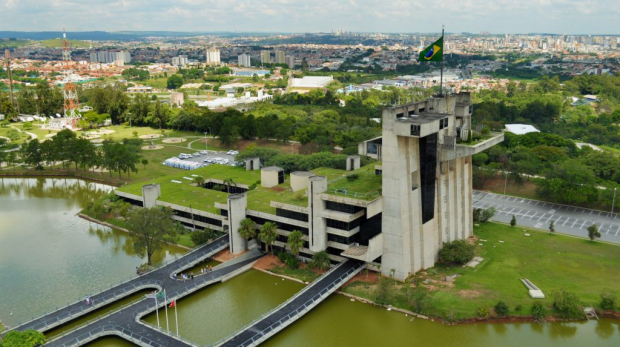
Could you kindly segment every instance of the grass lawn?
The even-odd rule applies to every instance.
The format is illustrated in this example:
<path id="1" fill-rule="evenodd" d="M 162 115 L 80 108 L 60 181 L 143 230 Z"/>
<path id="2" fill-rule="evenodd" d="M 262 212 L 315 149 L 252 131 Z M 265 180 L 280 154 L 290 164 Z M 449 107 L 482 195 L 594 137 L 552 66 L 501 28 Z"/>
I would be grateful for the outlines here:
<path id="1" fill-rule="evenodd" d="M 276 266 L 268 270 L 274 273 L 283 275 L 301 280 L 305 282 L 311 282 L 317 279 L 321 275 L 316 273 L 307 267 L 301 267 L 297 269 L 292 269 L 287 266 Z"/>
<path id="2" fill-rule="evenodd" d="M 328 186 L 328 192 L 331 194 L 365 200 L 373 200 L 380 197 L 380 192 L 382 185 L 382 175 L 375 175 L 375 167 L 378 163 L 372 163 L 348 174 L 358 174 L 358 178 L 354 180 L 350 181 L 345 177 L 340 178 L 336 180 L 331 181 Z"/>
<path id="3" fill-rule="evenodd" d="M 134 126 L 132 127 L 121 125 L 114 125 L 112 126 L 100 128 L 116 131 L 108 135 L 102 136 L 103 139 L 108 139 L 116 141 L 120 141 L 125 138 L 135 138 L 133 132 L 136 131 L 138 136 L 150 134 L 161 134 L 164 130 L 164 138 L 169 137 L 176 137 L 197 136 L 201 135 L 200 133 L 163 129 L 161 130 L 156 128 L 146 127 L 138 127 Z M 187 146 L 187 142 L 178 144 L 178 145 L 183 146 Z M 148 143 L 151 140 L 147 140 Z"/>
<path id="4" fill-rule="evenodd" d="M 161 77 L 163 78 L 159 78 L 149 79 L 145 81 L 140 81 L 140 84 L 153 87 L 153 88 L 166 89 L 167 87 L 167 77 Z"/>
<path id="5" fill-rule="evenodd" d="M 308 199 L 304 194 L 304 190 L 297 192 L 293 192 L 290 190 L 290 181 L 288 178 L 285 182 L 277 186 L 269 188 L 258 185 L 256 189 L 252 190 L 247 193 L 248 209 L 267 213 L 276 214 L 276 208 L 270 206 L 271 201 L 274 201 L 298 206 L 307 207 Z"/>
<path id="6" fill-rule="evenodd" d="M 11 140 L 11 143 L 15 143 L 20 144 L 27 140 L 29 137 L 27 134 L 23 133 L 19 133 L 20 138 L 18 139 L 20 140 Z M 14 129 L 9 127 L 5 128 L 0 128 L 0 136 L 7 137 L 8 133 L 12 130 L 15 131 L 18 131 Z"/>
<path id="7" fill-rule="evenodd" d="M 56 39 L 45 40 L 40 42 L 43 47 L 50 48 L 61 48 L 62 46 L 62 41 L 64 41 L 60 38 L 56 38 Z M 71 48 L 87 48 L 91 46 L 89 42 L 77 40 L 68 40 Z"/>
<path id="8" fill-rule="evenodd" d="M 477 254 L 485 259 L 482 263 L 475 268 L 450 267 L 441 265 L 415 275 L 416 282 L 430 281 L 427 286 L 432 291 L 434 308 L 428 313 L 432 315 L 445 317 L 450 313 L 456 318 L 476 317 L 476 309 L 483 307 L 490 309 L 501 299 L 509 305 L 511 315 L 529 315 L 532 304 L 537 301 L 551 309 L 554 291 L 564 289 L 578 295 L 584 306 L 591 306 L 600 309 L 600 293 L 605 289 L 611 289 L 620 297 L 620 247 L 615 245 L 535 231 L 527 230 L 489 222 L 475 228 L 474 234 L 481 239 L 482 246 L 477 246 Z M 368 285 L 361 282 L 356 282 L 345 288 L 345 292 L 371 299 L 375 298 L 375 285 Z M 526 288 L 519 279 L 527 278 L 540 288 L 545 294 L 547 298 L 540 300 L 531 299 Z M 395 306 L 410 309 L 406 296 L 407 289 L 404 284 L 399 284 L 392 300 Z M 460 274 L 452 283 L 443 281 L 445 275 Z M 516 305 L 522 305 L 522 311 L 515 312 Z M 527 231 L 531 236 L 524 236 Z"/>

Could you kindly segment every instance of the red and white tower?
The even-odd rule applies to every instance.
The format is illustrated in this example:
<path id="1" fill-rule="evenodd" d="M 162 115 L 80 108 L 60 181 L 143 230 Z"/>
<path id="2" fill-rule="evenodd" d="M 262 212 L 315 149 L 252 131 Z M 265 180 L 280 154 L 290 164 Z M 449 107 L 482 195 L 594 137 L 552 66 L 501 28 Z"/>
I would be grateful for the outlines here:
<path id="1" fill-rule="evenodd" d="M 79 108 L 79 101 L 77 93 L 76 85 L 71 82 L 72 71 L 70 52 L 69 42 L 66 38 L 66 33 L 63 26 L 63 38 L 62 47 L 65 78 L 65 84 L 63 93 L 64 95 L 64 113 L 65 117 L 72 118 L 76 118 L 80 115 L 76 112 Z M 77 120 L 74 121 L 77 123 Z"/>

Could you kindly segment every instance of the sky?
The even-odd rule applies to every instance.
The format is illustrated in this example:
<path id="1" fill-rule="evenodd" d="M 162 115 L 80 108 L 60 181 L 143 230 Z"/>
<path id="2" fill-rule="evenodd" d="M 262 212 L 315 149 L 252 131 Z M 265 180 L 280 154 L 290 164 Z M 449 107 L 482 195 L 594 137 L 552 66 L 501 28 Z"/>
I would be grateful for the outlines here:
<path id="1" fill-rule="evenodd" d="M 327 32 L 340 29 L 356 32 L 439 32 L 443 22 L 447 32 L 534 33 L 577 34 L 620 34 L 620 3 L 616 0 L 387 0 L 0 0 L 0 30 L 21 31 L 59 31 L 64 26 L 69 31 L 228 31 L 251 32 Z"/>

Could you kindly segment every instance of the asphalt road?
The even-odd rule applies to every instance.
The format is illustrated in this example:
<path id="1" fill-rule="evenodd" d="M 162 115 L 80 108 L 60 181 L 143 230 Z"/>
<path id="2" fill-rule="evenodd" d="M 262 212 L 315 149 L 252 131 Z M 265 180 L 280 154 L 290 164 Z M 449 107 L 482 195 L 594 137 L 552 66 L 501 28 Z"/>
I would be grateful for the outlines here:
<path id="1" fill-rule="evenodd" d="M 495 207 L 497 211 L 492 220 L 506 223 L 510 223 L 512 216 L 516 217 L 517 225 L 540 229 L 547 230 L 551 221 L 555 221 L 555 228 L 556 232 L 583 237 L 587 237 L 587 228 L 594 223 L 598 225 L 602 240 L 620 244 L 620 219 L 616 213 L 612 216 L 610 212 L 582 208 L 503 195 L 477 191 L 473 192 L 474 208 L 482 208 Z"/>

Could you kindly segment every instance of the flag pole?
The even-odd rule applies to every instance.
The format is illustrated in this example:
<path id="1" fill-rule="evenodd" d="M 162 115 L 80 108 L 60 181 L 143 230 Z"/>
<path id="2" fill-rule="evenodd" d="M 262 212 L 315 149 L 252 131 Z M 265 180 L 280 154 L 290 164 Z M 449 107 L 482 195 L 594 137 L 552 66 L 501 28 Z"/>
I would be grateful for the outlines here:
<path id="1" fill-rule="evenodd" d="M 168 305 L 167 300 L 167 295 L 165 289 L 164 292 L 165 300 L 164 298 L 165 307 L 165 311 L 166 319 L 167 331 L 170 332 L 169 327 L 169 323 L 167 309 Z"/>
<path id="2" fill-rule="evenodd" d="M 445 52 L 442 52 L 441 66 L 440 71 L 440 96 L 444 97 L 443 90 L 443 76 L 444 62 L 443 55 Z M 442 45 L 441 50 L 443 51 L 445 46 L 443 39 L 444 39 L 444 31 L 445 25 L 442 24 Z"/>
<path id="3" fill-rule="evenodd" d="M 155 298 L 156 305 L 156 309 L 157 325 L 159 329 L 160 327 L 158 311 L 158 308 L 157 293 L 154 294 Z"/>
<path id="4" fill-rule="evenodd" d="M 177 337 L 179 337 L 179 329 L 178 320 L 177 307 L 177 303 L 175 299 L 175 306 L 174 304 L 175 310 L 175 321 L 176 327 Z"/>

